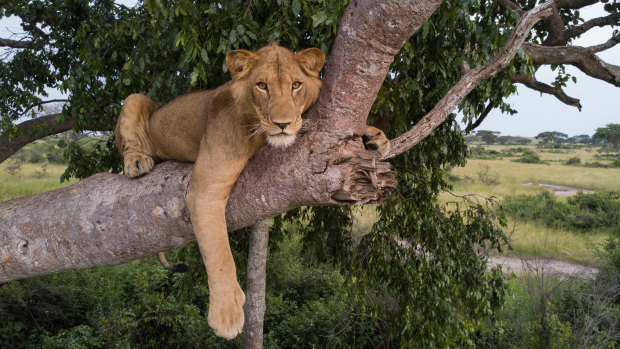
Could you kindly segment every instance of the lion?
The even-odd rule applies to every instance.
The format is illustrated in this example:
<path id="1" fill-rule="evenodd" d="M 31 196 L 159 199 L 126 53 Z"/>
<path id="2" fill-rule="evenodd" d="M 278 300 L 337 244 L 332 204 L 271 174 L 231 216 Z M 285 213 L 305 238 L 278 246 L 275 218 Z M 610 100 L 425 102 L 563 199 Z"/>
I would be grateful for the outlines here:
<path id="1" fill-rule="evenodd" d="M 125 99 L 115 130 L 115 140 L 124 160 L 124 173 L 130 177 L 141 176 L 151 171 L 155 163 L 169 159 L 195 163 L 186 200 L 196 238 L 206 269 L 210 293 L 208 322 L 218 336 L 228 339 L 236 337 L 243 330 L 245 296 L 236 278 L 236 270 L 228 239 L 225 217 L 225 210 L 232 188 L 249 159 L 265 144 L 277 148 L 284 148 L 293 144 L 302 125 L 302 115 L 317 99 L 321 86 L 319 75 L 325 61 L 324 53 L 319 48 L 310 48 L 296 53 L 273 43 L 255 52 L 235 49 L 226 55 L 226 65 L 233 76 L 232 80 L 213 90 L 196 91 L 181 95 L 162 107 L 146 96 L 134 93 Z M 369 127 L 364 137 L 365 147 L 385 153 L 390 144 L 380 130 Z M 160 253 L 160 259 L 166 265 L 165 257 Z"/>

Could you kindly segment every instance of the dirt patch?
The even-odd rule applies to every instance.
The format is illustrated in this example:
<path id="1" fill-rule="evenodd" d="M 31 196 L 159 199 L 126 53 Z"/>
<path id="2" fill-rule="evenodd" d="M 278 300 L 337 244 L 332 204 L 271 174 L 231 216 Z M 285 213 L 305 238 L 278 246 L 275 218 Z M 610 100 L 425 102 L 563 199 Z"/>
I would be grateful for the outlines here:
<path id="1" fill-rule="evenodd" d="M 556 185 L 543 183 L 539 183 L 538 186 L 551 190 L 557 196 L 571 196 L 576 195 L 580 191 L 585 194 L 589 194 L 594 193 L 594 191 L 585 189 Z M 534 185 L 530 182 L 522 184 L 525 185 Z"/>
<path id="2" fill-rule="evenodd" d="M 593 278 L 598 273 L 598 269 L 595 268 L 548 259 L 526 259 L 503 257 L 489 257 L 489 266 L 495 266 L 500 265 L 505 273 L 513 273 L 517 275 L 523 274 L 527 272 L 544 273 L 562 278 L 571 277 Z"/>

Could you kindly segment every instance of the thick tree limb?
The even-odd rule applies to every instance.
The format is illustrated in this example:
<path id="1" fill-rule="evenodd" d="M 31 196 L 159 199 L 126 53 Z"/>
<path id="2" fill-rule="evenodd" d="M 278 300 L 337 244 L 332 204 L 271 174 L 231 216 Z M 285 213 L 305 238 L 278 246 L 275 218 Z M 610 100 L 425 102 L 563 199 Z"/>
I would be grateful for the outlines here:
<path id="1" fill-rule="evenodd" d="M 461 102 L 465 96 L 483 81 L 493 76 L 502 69 L 506 67 L 524 41 L 531 28 L 541 19 L 551 14 L 550 2 L 548 2 L 531 10 L 524 14 L 500 51 L 491 61 L 480 67 L 468 70 L 457 84 L 448 91 L 445 97 L 436 104 L 434 108 L 419 121 L 415 126 L 405 133 L 391 141 L 392 145 L 389 153 L 384 158 L 391 158 L 408 150 L 425 138 L 440 124 L 444 121 L 447 117 Z"/>
<path id="2" fill-rule="evenodd" d="M 620 87 L 620 66 L 616 66 L 605 62 L 598 57 L 595 52 L 587 48 L 576 46 L 557 46 L 549 47 L 531 43 L 524 43 L 522 46 L 526 54 L 530 56 L 535 65 L 550 64 L 569 64 L 578 68 L 586 74 L 590 76 L 607 82 L 615 86 Z"/>
<path id="3" fill-rule="evenodd" d="M 243 338 L 244 344 L 244 349 L 259 349 L 263 347 L 263 331 L 264 315 L 266 308 L 265 296 L 266 286 L 266 266 L 267 258 L 270 220 L 268 219 L 255 223 L 251 230 L 247 265 L 246 288 L 246 302 L 244 306 L 245 322 Z"/>
<path id="4" fill-rule="evenodd" d="M 544 20 L 546 27 L 548 31 L 548 37 L 544 40 L 543 45 L 548 46 L 553 46 L 562 45 L 566 43 L 566 28 L 564 23 L 560 15 L 556 4 L 552 1 L 550 4 L 552 10 L 551 15 L 547 16 Z"/>
<path id="5" fill-rule="evenodd" d="M 406 42 L 428 19 L 443 1 L 439 0 L 414 1 L 416 0 L 364 1 L 353 0 L 343 15 L 327 67 L 320 98 L 313 109 L 308 114 L 310 129 L 338 134 L 342 137 L 363 133 L 367 117 L 394 57 Z M 324 122 L 328 116 L 330 121 Z"/>
<path id="6" fill-rule="evenodd" d="M 530 77 L 524 74 L 518 74 L 516 75 L 511 75 L 511 80 L 517 83 L 521 83 L 530 88 L 539 91 L 539 92 L 554 95 L 557 99 L 566 104 L 572 106 L 577 107 L 580 112 L 582 108 L 579 99 L 571 97 L 565 94 L 563 89 L 554 87 L 550 85 L 543 83 L 537 80 L 533 77 Z"/>

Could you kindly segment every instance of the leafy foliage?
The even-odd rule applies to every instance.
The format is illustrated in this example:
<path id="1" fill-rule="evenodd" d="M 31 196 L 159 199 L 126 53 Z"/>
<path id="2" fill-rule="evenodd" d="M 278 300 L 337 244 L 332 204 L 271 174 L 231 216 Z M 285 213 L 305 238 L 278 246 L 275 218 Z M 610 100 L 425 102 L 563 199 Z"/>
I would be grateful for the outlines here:
<path id="1" fill-rule="evenodd" d="M 548 227 L 561 228 L 587 232 L 597 229 L 609 229 L 616 232 L 620 232 L 620 194 L 616 192 L 604 192 L 589 194 L 580 193 L 568 198 L 565 202 L 557 200 L 550 192 L 544 191 L 537 195 L 522 195 L 507 197 L 502 201 L 502 207 L 506 213 L 527 221 L 535 221 L 543 223 Z"/>

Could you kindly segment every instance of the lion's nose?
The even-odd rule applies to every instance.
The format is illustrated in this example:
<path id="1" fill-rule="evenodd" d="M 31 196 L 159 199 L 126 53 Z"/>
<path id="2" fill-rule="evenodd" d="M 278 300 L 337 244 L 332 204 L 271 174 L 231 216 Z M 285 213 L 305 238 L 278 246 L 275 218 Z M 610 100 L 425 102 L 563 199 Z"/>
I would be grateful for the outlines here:
<path id="1" fill-rule="evenodd" d="M 287 123 L 273 123 L 278 126 L 283 130 L 291 123 L 289 122 L 285 122 Z"/>

